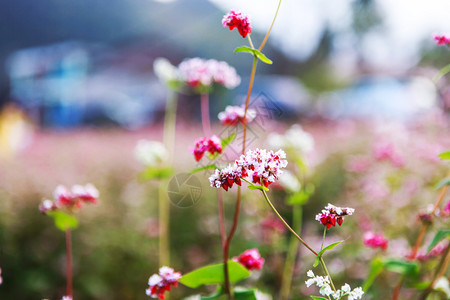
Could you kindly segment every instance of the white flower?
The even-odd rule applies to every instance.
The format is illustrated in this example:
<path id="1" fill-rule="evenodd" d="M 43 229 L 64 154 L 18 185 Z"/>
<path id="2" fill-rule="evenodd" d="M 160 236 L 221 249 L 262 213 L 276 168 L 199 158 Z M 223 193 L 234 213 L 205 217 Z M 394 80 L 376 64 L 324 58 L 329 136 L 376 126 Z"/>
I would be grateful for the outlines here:
<path id="1" fill-rule="evenodd" d="M 351 300 L 362 299 L 364 292 L 361 287 L 358 287 L 353 290 L 353 291 L 349 293 L 348 298 L 348 300 Z"/>
<path id="2" fill-rule="evenodd" d="M 349 293 L 351 291 L 351 287 L 346 283 L 345 285 L 341 287 L 342 292 L 345 293 Z"/>
<path id="3" fill-rule="evenodd" d="M 157 77 L 162 81 L 166 83 L 170 82 L 171 81 L 178 80 L 179 76 L 178 73 L 178 69 L 170 63 L 167 59 L 159 57 L 155 59 L 153 66 L 154 71 Z"/>
<path id="4" fill-rule="evenodd" d="M 297 177 L 289 171 L 285 170 L 282 174 L 279 179 L 279 182 L 283 187 L 292 192 L 296 192 L 300 191 L 301 187 L 301 185 Z"/>
<path id="5" fill-rule="evenodd" d="M 310 277 L 314 277 L 315 276 L 312 270 L 310 270 L 307 272 L 307 276 Z"/>
<path id="6" fill-rule="evenodd" d="M 320 294 L 322 295 L 329 296 L 333 294 L 334 293 L 331 287 L 327 284 L 325 285 L 323 285 L 320 290 Z"/>
<path id="7" fill-rule="evenodd" d="M 304 154 L 311 152 L 314 148 L 314 139 L 310 134 L 303 130 L 301 126 L 297 124 L 295 124 L 282 135 L 274 133 L 268 136 L 268 141 L 271 146 L 278 148 L 278 147 L 287 148 L 291 148 L 300 152 Z"/>
<path id="8" fill-rule="evenodd" d="M 70 296 L 63 296 L 61 300 L 72 300 L 72 297 Z"/>
<path id="9" fill-rule="evenodd" d="M 149 286 L 153 286 L 157 285 L 163 281 L 163 278 L 157 274 L 153 274 L 149 279 L 148 284 Z"/>
<path id="10" fill-rule="evenodd" d="M 435 290 L 443 292 L 449 299 L 450 297 L 450 286 L 448 281 L 446 277 L 441 277 L 440 279 L 436 281 L 434 288 Z"/>
<path id="11" fill-rule="evenodd" d="M 154 166 L 161 162 L 165 161 L 168 157 L 168 151 L 162 143 L 155 141 L 143 140 L 139 140 L 135 148 L 134 153 L 137 160 L 141 163 L 146 166 Z"/>

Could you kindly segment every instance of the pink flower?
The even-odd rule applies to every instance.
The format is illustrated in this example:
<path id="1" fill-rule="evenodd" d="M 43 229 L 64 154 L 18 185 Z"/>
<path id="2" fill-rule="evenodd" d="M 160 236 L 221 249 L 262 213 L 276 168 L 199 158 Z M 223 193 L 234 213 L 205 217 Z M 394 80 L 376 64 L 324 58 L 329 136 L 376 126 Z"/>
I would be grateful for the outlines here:
<path id="1" fill-rule="evenodd" d="M 194 142 L 195 144 L 194 148 L 191 149 L 191 152 L 194 154 L 196 161 L 200 161 L 202 158 L 205 152 L 209 152 L 212 156 L 213 155 L 217 152 L 218 154 L 222 153 L 222 149 L 221 140 L 215 135 L 210 138 L 209 139 L 204 137 L 198 139 Z"/>
<path id="2" fill-rule="evenodd" d="M 240 84 L 241 79 L 239 75 L 237 75 L 236 70 L 223 61 L 218 61 L 213 59 L 207 60 L 199 58 L 191 58 L 183 61 L 178 67 L 181 81 L 182 80 L 191 87 L 196 88 L 208 87 L 215 83 L 220 84 L 230 89 L 234 88 Z"/>
<path id="3" fill-rule="evenodd" d="M 440 45 L 450 45 L 450 38 L 445 36 L 446 35 L 435 35 L 434 38 L 437 44 Z"/>
<path id="4" fill-rule="evenodd" d="M 3 280 L 1 276 L 1 267 L 0 269 L 0 286 L 3 282 Z"/>
<path id="5" fill-rule="evenodd" d="M 243 38 L 244 38 L 249 34 L 251 33 L 251 26 L 250 21 L 248 16 L 243 14 L 240 12 L 233 10 L 231 10 L 228 14 L 224 15 L 223 19 L 222 20 L 222 24 L 225 28 L 226 27 L 228 26 L 231 31 L 236 27 Z"/>
<path id="6" fill-rule="evenodd" d="M 220 112 L 218 116 L 219 120 L 221 121 L 222 125 L 229 126 L 235 126 L 239 124 L 240 123 L 248 123 L 252 121 L 256 116 L 256 111 L 252 109 L 248 109 L 246 116 L 245 113 L 245 107 L 243 106 L 227 106 L 224 112 Z"/>
<path id="7" fill-rule="evenodd" d="M 241 155 L 240 159 L 236 161 L 237 165 L 248 171 L 248 175 L 251 179 L 253 183 L 266 186 L 267 187 L 276 180 L 277 180 L 282 173 L 281 169 L 287 167 L 288 162 L 282 158 L 286 158 L 286 153 L 282 150 L 278 150 L 277 152 L 269 151 L 262 149 L 257 149 L 255 150 L 249 150 L 245 155 Z"/>
<path id="8" fill-rule="evenodd" d="M 341 226 L 346 215 L 351 215 L 355 212 L 353 208 L 345 207 L 337 207 L 331 204 L 328 204 L 322 211 L 322 212 L 316 215 L 315 219 L 321 223 L 323 225 L 327 227 L 327 229 L 331 228 L 331 226 L 335 226 L 337 222 L 339 226 Z"/>
<path id="9" fill-rule="evenodd" d="M 181 273 L 175 271 L 171 268 L 164 266 L 159 269 L 159 274 L 154 274 L 150 277 L 148 283 L 149 287 L 150 288 L 146 289 L 146 293 L 149 297 L 163 299 L 165 298 L 164 294 L 166 291 L 170 291 L 172 286 L 176 287 L 180 278 L 181 280 Z"/>
<path id="10" fill-rule="evenodd" d="M 430 252 L 426 253 L 419 253 L 416 258 L 421 261 L 426 261 L 440 256 L 444 253 L 447 248 L 448 244 L 447 242 L 443 242 L 436 245 Z"/>
<path id="11" fill-rule="evenodd" d="M 380 248 L 384 250 L 386 250 L 388 246 L 388 240 L 384 238 L 381 234 L 375 234 L 371 232 L 366 232 L 364 236 L 364 245 L 371 248 Z"/>
<path id="12" fill-rule="evenodd" d="M 226 191 L 233 186 L 234 182 L 235 183 L 240 186 L 241 184 L 241 178 L 246 177 L 248 172 L 240 166 L 234 164 L 220 170 L 218 169 L 215 170 L 214 174 L 209 177 L 211 187 L 222 188 Z"/>
<path id="13" fill-rule="evenodd" d="M 352 172 L 361 173 L 367 171 L 370 166 L 370 159 L 364 156 L 355 156 L 348 162 L 347 166 L 347 170 Z"/>
<path id="14" fill-rule="evenodd" d="M 238 257 L 234 257 L 233 260 L 240 263 L 241 264 L 249 270 L 260 270 L 262 267 L 264 263 L 264 258 L 261 257 L 259 252 L 258 249 L 254 248 L 255 249 L 251 249 L 247 250 Z"/>
<path id="15" fill-rule="evenodd" d="M 92 184 L 88 184 L 84 186 L 78 185 L 74 185 L 70 191 L 65 187 L 61 185 L 57 186 L 57 187 L 53 193 L 53 200 L 44 200 L 40 206 L 39 205 L 39 209 L 42 213 L 46 213 L 49 211 L 61 209 L 65 208 L 72 211 L 72 210 L 81 209 L 85 203 L 89 203 L 96 204 L 98 200 L 99 194 L 98 190 Z"/>
<path id="16" fill-rule="evenodd" d="M 394 166 L 398 167 L 402 167 L 404 164 L 404 160 L 402 156 L 396 151 L 393 144 L 388 142 L 377 143 L 373 148 L 373 154 L 376 160 L 390 160 Z"/>

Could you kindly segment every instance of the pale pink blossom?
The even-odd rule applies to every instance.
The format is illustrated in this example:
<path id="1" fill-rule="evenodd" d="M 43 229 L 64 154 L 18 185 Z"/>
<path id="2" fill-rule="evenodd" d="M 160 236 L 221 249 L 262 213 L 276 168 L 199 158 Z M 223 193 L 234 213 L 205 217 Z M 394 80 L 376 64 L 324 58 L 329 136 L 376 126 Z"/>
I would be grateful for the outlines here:
<path id="1" fill-rule="evenodd" d="M 178 285 L 178 281 L 182 278 L 181 273 L 175 271 L 171 268 L 164 266 L 159 269 L 159 274 L 153 274 L 149 279 L 148 283 L 149 287 L 146 291 L 146 295 L 150 296 L 151 298 L 155 298 L 164 299 L 165 297 L 164 293 L 167 291 L 170 291 L 172 286 L 175 287 Z"/>
<path id="2" fill-rule="evenodd" d="M 252 121 L 256 116 L 256 111 L 252 109 L 248 109 L 246 115 L 245 112 L 245 106 L 227 106 L 224 112 L 220 112 L 218 116 L 219 120 L 220 120 L 222 125 L 229 126 L 235 126 L 241 123 L 241 124 L 245 123 L 246 124 Z"/>
<path id="3" fill-rule="evenodd" d="M 376 234 L 372 232 L 366 232 L 364 235 L 364 245 L 371 248 L 380 248 L 384 250 L 386 250 L 388 246 L 388 240 L 383 237 L 384 236 L 380 234 Z"/>

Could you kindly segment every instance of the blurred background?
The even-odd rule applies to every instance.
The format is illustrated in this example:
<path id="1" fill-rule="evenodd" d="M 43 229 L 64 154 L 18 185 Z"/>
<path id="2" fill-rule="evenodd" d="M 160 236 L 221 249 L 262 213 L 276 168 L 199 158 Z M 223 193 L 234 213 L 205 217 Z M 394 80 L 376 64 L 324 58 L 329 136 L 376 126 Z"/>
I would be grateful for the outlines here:
<path id="1" fill-rule="evenodd" d="M 253 26 L 252 39 L 258 45 L 271 23 L 277 4 L 276 0 L 159 0 L 69 0 L 7 0 L 0 2 L 0 262 L 3 280 L 0 290 L 0 299 L 59 299 L 64 292 L 65 245 L 63 235 L 55 229 L 50 218 L 42 216 L 37 208 L 43 198 L 49 198 L 57 184 L 94 183 L 101 192 L 100 204 L 80 212 L 81 226 L 74 234 L 75 296 L 79 299 L 144 299 L 147 278 L 158 269 L 157 182 L 140 183 L 137 177 L 142 168 L 133 156 L 133 150 L 139 138 L 161 140 L 167 90 L 152 71 L 156 57 L 166 57 L 174 66 L 190 56 L 228 61 L 243 79 L 235 90 L 216 89 L 211 96 L 211 116 L 215 133 L 222 131 L 215 116 L 229 104 L 242 104 L 249 80 L 251 61 L 247 55 L 233 53 L 234 49 L 248 42 L 221 25 L 222 15 L 233 8 L 250 14 Z M 355 228 L 376 227 L 374 217 L 383 224 L 393 224 L 386 229 L 388 236 L 399 241 L 393 255 L 399 255 L 415 237 L 403 220 L 434 201 L 433 187 L 449 170 L 435 156 L 450 147 L 449 127 L 450 95 L 449 76 L 432 81 L 438 70 L 450 62 L 450 48 L 436 45 L 433 34 L 450 34 L 449 0 L 352 0 L 285 0 L 264 53 L 274 61 L 273 65 L 258 64 L 253 98 L 275 106 L 256 127 L 251 147 L 265 146 L 269 132 L 283 133 L 292 123 L 301 124 L 315 139 L 315 151 L 307 157 L 311 169 L 307 180 L 316 186 L 316 191 L 305 208 L 305 234 L 321 236 L 313 224 L 313 217 L 328 201 L 366 208 L 363 202 L 379 199 L 379 204 L 340 233 L 347 238 Z M 221 260 L 216 221 L 215 191 L 208 187 L 207 176 L 197 175 L 203 183 L 203 198 L 196 206 L 184 209 L 172 207 L 171 239 L 173 267 L 185 273 L 200 265 Z M 250 247 L 259 247 L 267 262 L 265 271 L 252 280 L 266 293 L 276 296 L 288 234 L 274 231 L 269 244 L 259 223 L 270 214 L 261 199 L 248 195 L 232 255 L 236 255 Z M 180 95 L 177 117 L 176 172 L 186 172 L 197 166 L 188 149 L 201 134 L 200 103 L 197 95 Z M 380 143 L 392 145 L 404 158 L 401 166 L 382 162 L 379 172 L 355 176 L 349 165 L 357 157 L 370 157 Z M 368 251 L 360 260 L 348 264 L 337 258 L 329 268 L 358 284 L 367 273 L 362 272 L 370 256 Z M 312 257 L 302 257 L 294 277 L 293 299 L 303 299 L 303 258 L 308 266 Z M 350 249 L 362 249 L 361 232 L 349 238 L 348 258 L 355 254 Z M 394 217 L 385 212 L 395 199 L 400 199 L 395 206 L 403 214 Z M 289 220 L 291 210 L 282 203 L 285 195 L 280 191 L 278 204 Z M 382 287 L 371 296 L 383 300 Z M 181 288 L 173 299 L 179 299 L 188 292 Z M 233 206 L 233 196 L 225 201 L 230 211 Z M 379 286 L 390 283 L 385 277 Z"/>

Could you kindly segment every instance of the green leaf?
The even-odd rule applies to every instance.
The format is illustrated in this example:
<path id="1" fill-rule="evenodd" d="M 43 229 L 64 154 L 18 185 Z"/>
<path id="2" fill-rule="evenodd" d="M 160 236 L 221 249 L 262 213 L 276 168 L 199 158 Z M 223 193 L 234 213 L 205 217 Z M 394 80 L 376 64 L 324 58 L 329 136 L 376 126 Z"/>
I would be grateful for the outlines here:
<path id="1" fill-rule="evenodd" d="M 154 179 L 163 179 L 171 177 L 173 174 L 173 168 L 169 167 L 149 167 L 139 174 L 139 178 L 141 182 L 143 182 Z"/>
<path id="2" fill-rule="evenodd" d="M 287 204 L 292 205 L 302 205 L 306 203 L 312 195 L 313 194 L 315 189 L 314 185 L 310 184 L 309 183 L 306 187 L 298 192 L 291 195 L 287 198 Z"/>
<path id="3" fill-rule="evenodd" d="M 251 190 L 269 191 L 270 190 L 266 187 L 257 185 L 250 185 L 247 187 Z"/>
<path id="4" fill-rule="evenodd" d="M 442 160 L 450 160 L 450 151 L 446 151 L 444 152 L 439 154 L 438 157 Z"/>
<path id="5" fill-rule="evenodd" d="M 213 295 L 207 296 L 201 296 L 200 299 L 203 300 L 217 300 L 221 299 L 225 300 L 226 299 L 224 291 L 219 287 L 219 288 Z"/>
<path id="6" fill-rule="evenodd" d="M 450 72 L 450 64 L 448 64 L 438 71 L 438 73 L 433 77 L 433 81 L 436 83 L 437 81 L 448 73 Z"/>
<path id="7" fill-rule="evenodd" d="M 221 141 L 222 151 L 231 143 L 233 142 L 236 137 L 236 133 L 232 133 L 232 134 Z"/>
<path id="8" fill-rule="evenodd" d="M 188 287 L 192 288 L 196 288 L 202 285 L 220 284 L 224 283 L 224 274 L 223 270 L 224 266 L 222 262 L 219 264 L 209 265 L 195 270 L 182 276 L 179 282 Z M 250 276 L 250 272 L 243 266 L 239 263 L 231 260 L 228 261 L 229 276 L 230 282 L 234 283 L 244 279 Z"/>
<path id="9" fill-rule="evenodd" d="M 313 299 L 316 300 L 329 300 L 327 298 L 315 296 L 309 296 Z"/>
<path id="10" fill-rule="evenodd" d="M 46 214 L 54 218 L 54 222 L 56 227 L 61 231 L 65 231 L 69 229 L 73 229 L 77 228 L 78 224 L 78 220 L 73 216 L 68 214 L 61 211 L 51 211 Z"/>
<path id="11" fill-rule="evenodd" d="M 255 292 L 257 292 L 253 289 L 249 289 L 251 290 L 246 290 L 234 291 L 235 299 L 236 300 L 257 300 Z"/>
<path id="12" fill-rule="evenodd" d="M 331 250 L 338 245 L 344 241 L 339 241 L 334 243 L 333 243 L 329 245 L 324 248 L 319 252 L 318 253 L 316 257 L 315 261 L 313 265 L 315 267 L 320 263 L 320 259 L 325 251 Z"/>
<path id="13" fill-rule="evenodd" d="M 383 260 L 379 258 L 376 258 L 372 260 L 370 267 L 370 271 L 368 276 L 362 287 L 363 291 L 367 291 L 381 272 L 382 272 L 384 268 L 384 264 Z"/>
<path id="14" fill-rule="evenodd" d="M 434 237 L 427 250 L 427 253 L 430 252 L 433 247 L 445 238 L 448 238 L 450 235 L 450 229 L 442 229 L 438 231 Z"/>
<path id="15" fill-rule="evenodd" d="M 438 184 L 436 187 L 436 189 L 439 189 L 447 185 L 450 185 L 450 178 L 446 178 L 444 179 L 440 182 Z"/>
<path id="16" fill-rule="evenodd" d="M 247 46 L 243 46 L 236 48 L 234 52 L 236 53 L 240 52 L 249 53 L 256 56 L 259 59 L 263 62 L 267 64 L 272 64 L 273 62 L 262 53 L 256 49 L 253 49 Z"/>
<path id="17" fill-rule="evenodd" d="M 417 264 L 415 263 L 410 262 L 406 262 L 399 260 L 394 259 L 390 259 L 385 262 L 385 267 L 388 271 L 401 274 L 404 275 L 411 276 L 415 276 L 419 273 L 419 268 Z"/>
<path id="18" fill-rule="evenodd" d="M 201 167 L 195 169 L 189 172 L 189 174 L 193 174 L 201 171 L 212 169 L 216 169 L 218 168 L 215 164 L 212 164 L 208 165 Z"/>

